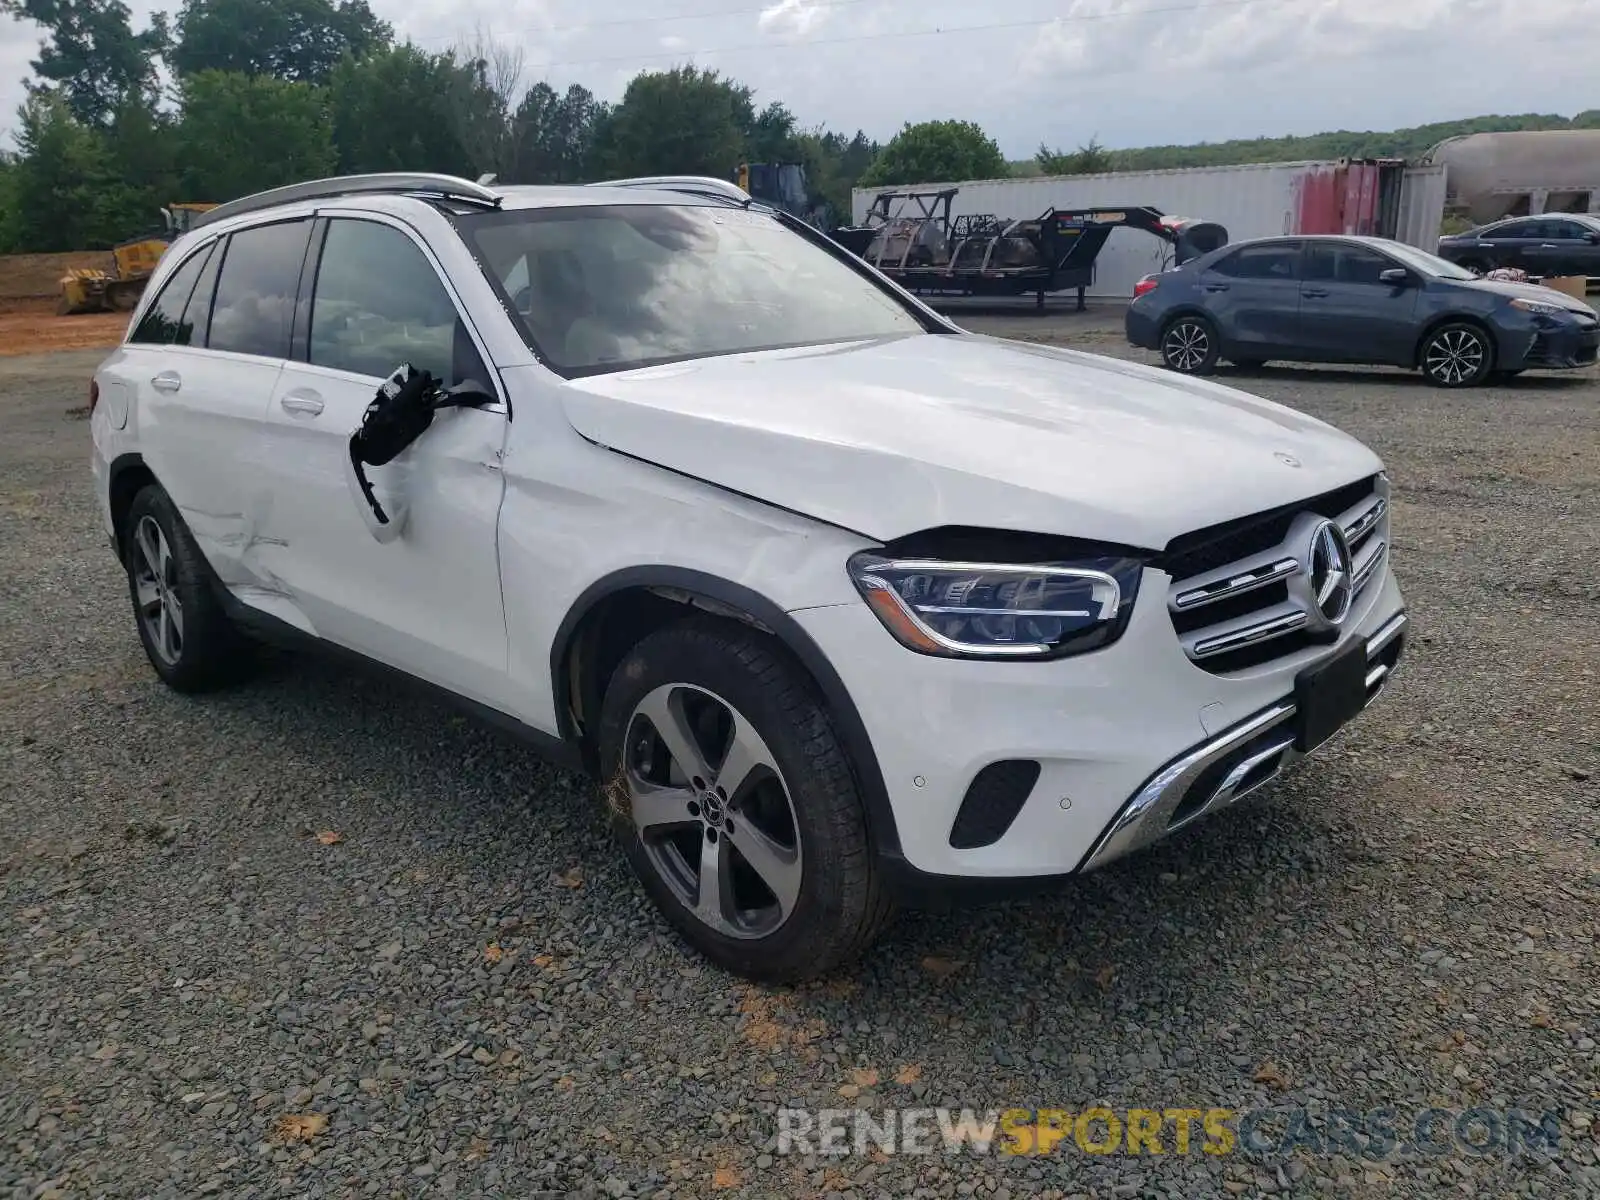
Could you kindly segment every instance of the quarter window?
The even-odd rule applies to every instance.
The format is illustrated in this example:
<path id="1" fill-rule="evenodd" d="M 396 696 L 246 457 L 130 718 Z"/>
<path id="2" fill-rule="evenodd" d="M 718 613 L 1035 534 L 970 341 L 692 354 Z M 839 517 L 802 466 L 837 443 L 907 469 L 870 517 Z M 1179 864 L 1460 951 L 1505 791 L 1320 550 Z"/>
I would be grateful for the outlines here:
<path id="1" fill-rule="evenodd" d="M 264 225 L 235 232 L 229 239 L 217 284 L 207 345 L 213 349 L 279 358 L 288 357 L 292 319 L 310 223 L 304 220 Z"/>
<path id="2" fill-rule="evenodd" d="M 1297 276 L 1300 243 L 1277 243 L 1273 244 L 1245 247 L 1226 257 L 1212 268 L 1217 273 L 1233 278 L 1267 280 L 1295 280 Z"/>
<path id="3" fill-rule="evenodd" d="M 145 313 L 130 339 L 133 343 L 177 345 L 204 344 L 204 330 L 198 338 L 193 337 L 193 324 L 186 314 L 195 285 L 213 252 L 215 246 L 207 246 L 191 256 L 174 271 Z"/>
<path id="4" fill-rule="evenodd" d="M 431 262 L 408 236 L 391 226 L 365 220 L 335 219 L 329 223 L 320 259 L 310 320 L 308 359 L 314 364 L 381 379 L 406 362 L 453 385 L 470 378 L 487 387 L 487 374 L 450 297 Z"/>

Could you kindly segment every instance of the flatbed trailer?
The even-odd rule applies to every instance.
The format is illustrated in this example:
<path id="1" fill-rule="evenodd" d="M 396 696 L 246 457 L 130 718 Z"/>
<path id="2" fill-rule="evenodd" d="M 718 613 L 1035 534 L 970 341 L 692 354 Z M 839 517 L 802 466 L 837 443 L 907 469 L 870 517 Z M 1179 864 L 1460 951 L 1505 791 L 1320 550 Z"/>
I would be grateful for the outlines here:
<path id="1" fill-rule="evenodd" d="M 1149 206 L 1050 209 L 1033 220 L 1007 220 L 988 214 L 951 216 L 951 206 L 959 188 L 922 191 L 887 191 L 877 194 L 863 224 L 833 230 L 830 236 L 902 286 L 914 292 L 984 297 L 1034 295 L 1040 308 L 1047 294 L 1076 290 L 1079 311 L 1085 309 L 1086 290 L 1094 281 L 1095 261 L 1115 228 L 1136 228 L 1154 235 L 1170 246 L 1177 264 L 1226 243 L 1228 231 L 1216 223 L 1168 216 Z"/>

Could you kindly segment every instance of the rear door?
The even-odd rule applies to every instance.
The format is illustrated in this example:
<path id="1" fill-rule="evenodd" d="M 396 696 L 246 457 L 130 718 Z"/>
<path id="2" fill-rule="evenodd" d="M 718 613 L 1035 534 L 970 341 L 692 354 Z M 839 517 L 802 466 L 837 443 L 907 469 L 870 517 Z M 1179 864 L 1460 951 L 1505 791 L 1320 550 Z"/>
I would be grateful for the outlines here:
<path id="1" fill-rule="evenodd" d="M 1409 271 L 1406 285 L 1381 282 L 1381 273 L 1404 265 L 1368 246 L 1353 242 L 1309 241 L 1306 248 L 1301 289 L 1300 338 L 1308 353 L 1325 362 L 1377 362 L 1406 365 L 1413 361 L 1417 338 L 1416 315 L 1420 295 L 1419 278 Z"/>
<path id="2" fill-rule="evenodd" d="M 265 452 L 275 481 L 271 511 L 264 523 L 275 580 L 301 623 L 320 636 L 493 707 L 509 709 L 506 633 L 498 564 L 497 523 L 504 485 L 500 461 L 509 415 L 482 351 L 433 258 L 403 225 L 371 214 L 320 220 L 305 285 L 312 298 L 268 408 Z M 393 463 L 368 472 L 392 501 L 401 491 L 408 514 L 401 535 L 389 542 L 375 541 L 347 478 L 348 443 L 383 380 L 404 361 L 452 384 L 471 380 L 501 397 L 491 408 L 442 410 L 421 437 Z"/>
<path id="3" fill-rule="evenodd" d="M 1510 267 L 1534 272 L 1537 268 L 1528 252 L 1538 244 L 1540 230 L 1538 218 L 1522 218 L 1488 228 L 1480 237 L 1478 245 L 1491 268 Z"/>
<path id="4" fill-rule="evenodd" d="M 1298 313 L 1301 302 L 1299 284 L 1301 240 L 1285 240 L 1249 244 L 1221 258 L 1200 275 L 1201 298 L 1206 310 L 1218 327 L 1227 356 L 1268 358 L 1297 354 Z"/>
<path id="5" fill-rule="evenodd" d="M 310 221 L 275 222 L 240 230 L 214 241 L 180 265 L 134 331 L 133 345 L 145 347 L 137 377 L 139 440 L 147 464 L 174 501 L 215 572 L 228 585 L 260 584 L 262 579 L 254 535 L 266 481 L 258 454 L 260 429 L 289 345 L 290 318 Z"/>
<path id="6" fill-rule="evenodd" d="M 1600 273 L 1600 236 L 1591 241 L 1595 231 L 1576 219 L 1559 217 L 1545 217 L 1538 224 L 1538 241 L 1531 243 L 1527 253 L 1531 271 L 1545 277 L 1558 276 L 1592 276 Z"/>

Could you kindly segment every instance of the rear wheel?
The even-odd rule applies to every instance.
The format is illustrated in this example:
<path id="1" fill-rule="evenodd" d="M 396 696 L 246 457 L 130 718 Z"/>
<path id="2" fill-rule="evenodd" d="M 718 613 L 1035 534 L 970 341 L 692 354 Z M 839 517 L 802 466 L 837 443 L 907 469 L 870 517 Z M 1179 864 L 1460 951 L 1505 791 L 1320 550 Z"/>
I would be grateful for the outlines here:
<path id="1" fill-rule="evenodd" d="M 629 653 L 612 676 L 604 697 L 599 732 L 600 766 L 612 826 L 642 886 L 672 925 L 696 949 L 732 973 L 763 981 L 792 982 L 825 974 L 857 957 L 874 939 L 892 913 L 867 838 L 865 815 L 847 757 L 805 676 L 765 635 L 728 622 L 693 620 L 653 633 Z"/>
<path id="2" fill-rule="evenodd" d="M 1430 383 L 1444 388 L 1459 388 L 1475 386 L 1487 377 L 1493 366 L 1494 350 L 1488 334 L 1478 326 L 1462 323 L 1449 323 L 1431 332 L 1424 340 L 1419 356 L 1421 370 Z"/>
<path id="3" fill-rule="evenodd" d="M 1167 326 L 1162 336 L 1161 351 L 1163 361 L 1169 369 L 1186 374 L 1208 374 L 1214 370 L 1219 356 L 1219 349 L 1215 328 L 1208 319 L 1200 316 L 1179 316 Z"/>
<path id="4" fill-rule="evenodd" d="M 201 692 L 236 680 L 253 661 L 253 647 L 232 625 L 211 589 L 200 550 L 164 489 L 152 482 L 134 497 L 124 524 L 122 554 L 138 631 L 151 665 L 166 684 L 181 692 Z"/>

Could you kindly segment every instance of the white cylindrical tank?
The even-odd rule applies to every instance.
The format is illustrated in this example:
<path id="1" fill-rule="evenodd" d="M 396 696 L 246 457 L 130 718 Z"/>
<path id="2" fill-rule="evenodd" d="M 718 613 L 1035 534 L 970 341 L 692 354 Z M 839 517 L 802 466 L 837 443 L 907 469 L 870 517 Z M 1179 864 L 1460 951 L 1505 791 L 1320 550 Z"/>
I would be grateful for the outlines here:
<path id="1" fill-rule="evenodd" d="M 1443 141 L 1430 152 L 1431 162 L 1447 164 L 1451 192 L 1469 209 L 1473 222 L 1484 224 L 1509 214 L 1521 199 L 1548 192 L 1545 210 L 1565 207 L 1586 192 L 1600 200 L 1600 128 L 1471 134 Z"/>

